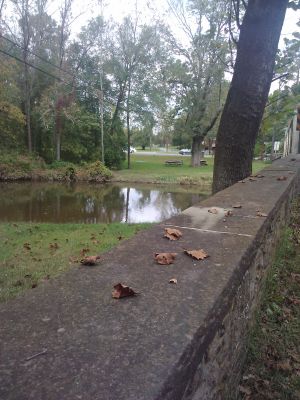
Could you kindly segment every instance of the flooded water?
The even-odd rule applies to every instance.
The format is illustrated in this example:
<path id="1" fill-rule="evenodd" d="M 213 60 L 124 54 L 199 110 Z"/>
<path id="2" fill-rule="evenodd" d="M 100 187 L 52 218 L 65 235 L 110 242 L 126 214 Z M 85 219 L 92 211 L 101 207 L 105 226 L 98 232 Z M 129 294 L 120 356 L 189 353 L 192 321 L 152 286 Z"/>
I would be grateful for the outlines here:
<path id="1" fill-rule="evenodd" d="M 131 223 L 148 222 L 159 222 L 181 212 L 181 211 L 208 196 L 200 193 L 198 188 L 170 187 L 143 185 L 129 185 L 107 184 L 103 185 L 95 184 L 75 184 L 45 183 L 2 183 L 0 185 L 0 222 L 18 221 L 63 223 L 70 222 L 76 223 L 125 222 Z"/>

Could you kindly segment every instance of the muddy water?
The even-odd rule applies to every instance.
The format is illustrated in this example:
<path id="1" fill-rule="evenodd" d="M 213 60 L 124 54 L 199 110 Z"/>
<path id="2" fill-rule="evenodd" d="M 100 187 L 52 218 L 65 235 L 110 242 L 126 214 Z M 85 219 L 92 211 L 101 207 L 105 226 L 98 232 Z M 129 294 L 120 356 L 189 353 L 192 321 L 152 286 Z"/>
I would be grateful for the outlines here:
<path id="1" fill-rule="evenodd" d="M 181 212 L 186 208 L 206 197 L 206 193 L 202 195 L 197 187 L 188 188 L 141 185 L 129 186 L 125 184 L 121 185 L 115 184 L 80 184 L 70 185 L 54 183 L 2 183 L 0 185 L 0 222 L 18 221 L 62 223 L 71 222 L 75 223 L 126 222 L 130 223 L 147 222 L 159 222 Z"/>

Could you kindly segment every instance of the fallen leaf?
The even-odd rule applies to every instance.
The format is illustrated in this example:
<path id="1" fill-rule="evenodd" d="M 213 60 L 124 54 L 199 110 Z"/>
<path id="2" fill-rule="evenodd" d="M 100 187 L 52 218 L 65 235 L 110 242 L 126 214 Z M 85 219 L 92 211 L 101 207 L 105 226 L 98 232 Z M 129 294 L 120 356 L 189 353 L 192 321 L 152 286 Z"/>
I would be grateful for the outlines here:
<path id="1" fill-rule="evenodd" d="M 214 214 L 218 214 L 218 210 L 215 208 L 211 208 L 207 210 L 209 211 L 207 212 Z"/>
<path id="2" fill-rule="evenodd" d="M 117 283 L 119 284 L 114 285 L 114 289 L 112 292 L 112 297 L 116 299 L 120 299 L 120 298 L 133 296 L 137 294 L 133 289 L 128 286 L 123 285 L 122 283 Z"/>
<path id="3" fill-rule="evenodd" d="M 168 238 L 170 240 L 178 240 L 182 236 L 182 232 L 179 230 L 171 228 L 165 228 L 165 233 L 164 237 Z"/>
<path id="4" fill-rule="evenodd" d="M 232 208 L 242 208 L 242 205 L 239 203 L 235 203 L 237 204 L 232 205 Z"/>
<path id="5" fill-rule="evenodd" d="M 252 182 L 258 180 L 256 178 L 250 177 L 249 180 L 250 181 Z"/>
<path id="6" fill-rule="evenodd" d="M 100 256 L 98 255 L 96 256 L 87 256 L 84 258 L 80 260 L 80 263 L 84 265 L 92 266 L 97 264 L 97 263 L 100 258 Z"/>
<path id="7" fill-rule="evenodd" d="M 80 255 L 82 256 L 86 256 L 84 255 L 90 251 L 90 249 L 88 248 L 84 248 L 80 250 Z"/>
<path id="8" fill-rule="evenodd" d="M 30 243 L 24 243 L 23 246 L 26 250 L 31 250 L 31 248 Z"/>
<path id="9" fill-rule="evenodd" d="M 285 176 L 278 176 L 277 179 L 279 181 L 283 181 L 287 180 L 287 177 Z"/>
<path id="10" fill-rule="evenodd" d="M 185 253 L 198 260 L 202 260 L 210 256 L 202 249 L 199 250 L 184 250 Z"/>
<path id="11" fill-rule="evenodd" d="M 246 183 L 246 181 L 244 180 L 241 180 L 237 182 L 241 183 Z"/>
<path id="12" fill-rule="evenodd" d="M 264 176 L 264 175 L 257 173 L 259 174 L 254 174 L 250 175 L 250 178 L 263 178 Z"/>
<path id="13" fill-rule="evenodd" d="M 162 265 L 166 265 L 173 264 L 177 253 L 155 253 L 154 257 L 158 264 Z"/>
<path id="14" fill-rule="evenodd" d="M 258 210 L 256 214 L 258 217 L 266 217 L 269 215 Z"/>
<path id="15" fill-rule="evenodd" d="M 51 250 L 55 250 L 59 248 L 58 244 L 55 242 L 56 243 L 51 243 L 50 242 L 49 247 Z"/>
<path id="16" fill-rule="evenodd" d="M 70 256 L 69 259 L 70 262 L 73 263 L 78 263 L 79 261 L 80 260 L 76 257 Z"/>
<path id="17" fill-rule="evenodd" d="M 169 283 L 173 284 L 177 284 L 178 282 L 176 278 L 173 278 L 169 280 Z"/>
<path id="18" fill-rule="evenodd" d="M 232 216 L 233 215 L 233 211 L 229 210 L 228 209 L 225 213 L 225 216 Z"/>
<path id="19" fill-rule="evenodd" d="M 290 360 L 287 359 L 287 360 L 279 362 L 276 365 L 276 369 L 278 369 L 284 371 L 291 371 L 292 369 L 292 367 L 290 363 Z"/>
<path id="20" fill-rule="evenodd" d="M 37 287 L 37 283 L 33 283 L 31 287 L 33 289 Z"/>

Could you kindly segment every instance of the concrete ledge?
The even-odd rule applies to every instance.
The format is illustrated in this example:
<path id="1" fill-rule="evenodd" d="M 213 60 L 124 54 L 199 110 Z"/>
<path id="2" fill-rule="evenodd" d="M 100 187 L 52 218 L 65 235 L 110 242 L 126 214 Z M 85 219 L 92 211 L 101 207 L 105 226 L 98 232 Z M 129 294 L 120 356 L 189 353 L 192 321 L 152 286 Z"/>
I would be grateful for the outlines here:
<path id="1" fill-rule="evenodd" d="M 61 277 L 51 281 L 15 300 L 0 306 L 0 398 L 8 400 L 34 399 L 53 400 L 122 400 L 200 400 L 234 398 L 244 351 L 245 337 L 255 308 L 266 269 L 271 261 L 281 228 L 288 221 L 291 201 L 297 192 L 299 185 L 300 156 L 293 162 L 290 158 L 277 161 L 263 171 L 264 178 L 237 184 L 186 210 L 182 214 L 139 234 L 131 240 L 122 243 L 114 250 L 105 254 L 100 265 L 95 268 L 78 267 Z M 111 298 L 112 286 L 118 282 L 126 283 L 142 294 L 138 296 L 117 301 Z M 175 264 L 168 266 L 158 266 L 153 259 L 153 253 L 169 251 L 178 253 Z M 162 238 L 165 226 L 179 226 L 184 236 L 176 243 Z M 192 249 L 203 248 L 211 255 L 205 261 L 194 261 L 183 253 L 184 248 Z M 239 202 L 243 208 L 233 210 L 234 215 L 225 219 L 220 210 L 227 209 Z M 28 357 L 47 348 L 47 353 L 28 361 Z M 219 214 L 207 213 L 209 207 L 220 207 Z M 169 285 L 168 280 L 174 277 L 178 278 L 178 285 Z M 268 214 L 267 218 L 256 216 L 256 209 Z M 287 176 L 287 180 L 277 181 L 279 175 Z"/>

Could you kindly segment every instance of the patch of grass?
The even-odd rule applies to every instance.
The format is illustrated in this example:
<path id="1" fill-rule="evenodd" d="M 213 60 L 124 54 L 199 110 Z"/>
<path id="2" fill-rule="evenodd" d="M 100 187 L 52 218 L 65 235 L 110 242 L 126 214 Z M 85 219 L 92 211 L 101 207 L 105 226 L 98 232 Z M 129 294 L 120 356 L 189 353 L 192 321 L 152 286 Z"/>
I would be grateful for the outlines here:
<path id="1" fill-rule="evenodd" d="M 257 313 L 255 325 L 250 333 L 246 364 L 243 372 L 242 389 L 246 389 L 240 398 L 249 400 L 274 399 L 288 399 L 292 400 L 300 399 L 300 267 L 300 200 L 294 206 L 292 222 L 290 227 L 285 229 L 273 265 L 269 270 L 262 296 L 261 306 Z"/>
<path id="2" fill-rule="evenodd" d="M 110 249 L 122 240 L 131 237 L 140 230 L 151 226 L 151 224 L 124 224 L 120 223 L 104 224 L 57 224 L 15 223 L 1 223 L 0 228 L 0 301 L 5 301 L 16 296 L 25 290 L 31 288 L 46 279 L 52 278 L 68 270 L 84 256 L 82 250 L 86 248 L 85 255 L 94 255 L 99 254 Z"/>
<path id="3" fill-rule="evenodd" d="M 189 156 L 152 155 L 132 154 L 131 157 L 131 169 L 126 169 L 126 163 L 124 163 L 124 169 L 116 172 L 114 172 L 114 180 L 122 182 L 122 181 L 151 183 L 178 184 L 185 184 L 189 185 L 194 184 L 209 187 L 211 186 L 213 173 L 213 158 L 206 158 L 208 166 L 203 166 L 196 168 L 191 168 L 191 157 Z M 267 163 L 260 161 L 253 161 L 253 172 L 257 172 L 265 167 Z M 183 166 L 171 166 L 165 165 L 165 160 L 183 160 Z"/>

